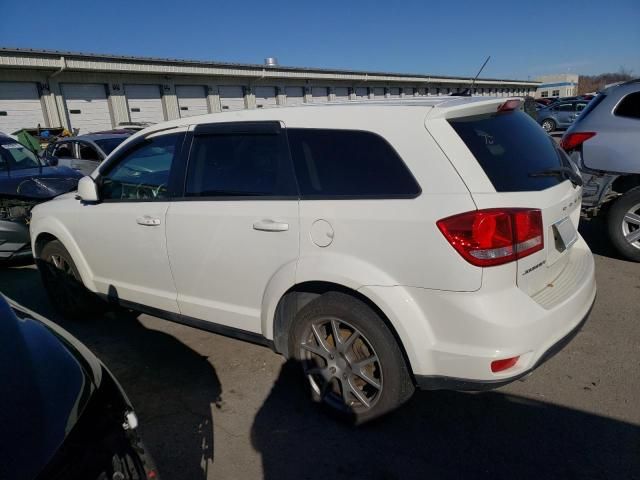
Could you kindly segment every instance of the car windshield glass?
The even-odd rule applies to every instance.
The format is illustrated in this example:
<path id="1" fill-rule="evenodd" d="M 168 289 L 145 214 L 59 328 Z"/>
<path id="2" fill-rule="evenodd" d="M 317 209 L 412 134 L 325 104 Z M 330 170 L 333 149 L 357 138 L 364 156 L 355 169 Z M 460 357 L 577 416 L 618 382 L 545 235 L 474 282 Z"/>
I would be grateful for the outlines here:
<path id="1" fill-rule="evenodd" d="M 33 168 L 37 168 L 41 166 L 41 164 L 37 156 L 31 151 L 13 139 L 0 139 L 0 170 L 19 170 Z"/>
<path id="2" fill-rule="evenodd" d="M 107 156 L 127 138 L 125 137 L 118 137 L 116 138 L 111 138 L 101 139 L 93 140 Z"/>
<path id="3" fill-rule="evenodd" d="M 448 121 L 472 153 L 498 192 L 537 191 L 552 187 L 565 180 L 562 176 L 530 176 L 533 174 L 565 166 L 551 137 L 544 132 L 534 120 L 523 112 L 516 111 L 457 118 Z"/>

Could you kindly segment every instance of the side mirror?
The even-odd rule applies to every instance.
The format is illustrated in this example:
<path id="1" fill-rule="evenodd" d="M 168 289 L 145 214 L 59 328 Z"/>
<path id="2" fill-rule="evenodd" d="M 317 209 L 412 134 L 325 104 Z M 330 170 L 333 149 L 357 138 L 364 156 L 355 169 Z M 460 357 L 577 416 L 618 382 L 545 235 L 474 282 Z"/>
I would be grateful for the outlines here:
<path id="1" fill-rule="evenodd" d="M 59 163 L 58 158 L 54 157 L 50 157 L 46 159 L 49 166 L 57 166 Z"/>
<path id="2" fill-rule="evenodd" d="M 96 184 L 94 180 L 89 176 L 84 176 L 78 183 L 78 197 L 82 200 L 86 202 L 96 202 L 99 200 L 98 189 Z"/>

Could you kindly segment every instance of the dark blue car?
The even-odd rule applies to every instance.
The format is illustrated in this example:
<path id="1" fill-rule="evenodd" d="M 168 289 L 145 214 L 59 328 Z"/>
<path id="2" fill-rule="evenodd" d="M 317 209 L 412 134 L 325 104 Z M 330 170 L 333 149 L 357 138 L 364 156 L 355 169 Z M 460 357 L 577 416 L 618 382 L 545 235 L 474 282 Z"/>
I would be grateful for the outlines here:
<path id="1" fill-rule="evenodd" d="M 68 167 L 56 167 L 44 165 L 37 155 L 10 137 L 0 134 L 0 261 L 8 260 L 12 258 L 31 255 L 28 223 L 31 209 L 37 204 L 59 195 L 76 189 L 78 181 L 83 175 Z"/>

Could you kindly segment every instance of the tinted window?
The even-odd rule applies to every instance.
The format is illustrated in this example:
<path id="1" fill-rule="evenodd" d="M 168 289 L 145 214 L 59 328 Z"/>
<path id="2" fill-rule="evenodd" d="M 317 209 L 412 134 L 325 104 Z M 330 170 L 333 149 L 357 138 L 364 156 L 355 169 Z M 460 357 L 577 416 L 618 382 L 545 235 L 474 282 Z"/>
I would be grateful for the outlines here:
<path id="1" fill-rule="evenodd" d="M 180 146 L 183 134 L 170 134 L 148 139 L 142 144 L 136 146 L 121 157 L 110 171 L 102 177 L 101 198 L 106 199 L 137 200 L 145 200 L 166 199 L 168 195 L 168 187 L 171 165 Z"/>
<path id="2" fill-rule="evenodd" d="M 288 129 L 288 136 L 298 183 L 302 196 L 307 198 L 346 197 L 417 196 L 421 190 L 414 178 L 396 152 L 382 137 L 369 132 L 342 130 L 308 129 Z"/>
<path id="3" fill-rule="evenodd" d="M 297 196 L 288 153 L 282 133 L 237 133 L 230 132 L 222 134 L 195 135 L 190 154 L 185 195 L 192 196 Z"/>
<path id="4" fill-rule="evenodd" d="M 93 146 L 83 143 L 79 143 L 79 147 L 80 147 L 79 151 L 80 159 L 87 160 L 97 161 L 101 159 L 99 155 Z"/>
<path id="5" fill-rule="evenodd" d="M 121 138 L 99 139 L 94 141 L 106 155 L 108 155 L 127 138 L 125 137 L 119 137 Z"/>
<path id="6" fill-rule="evenodd" d="M 57 145 L 55 149 L 54 156 L 58 157 L 67 158 L 72 158 L 74 157 L 72 148 L 72 144 L 68 142 L 64 142 L 66 143 L 61 143 Z"/>
<path id="7" fill-rule="evenodd" d="M 564 112 L 571 112 L 575 110 L 574 104 L 563 104 L 558 106 L 558 110 Z"/>
<path id="8" fill-rule="evenodd" d="M 36 155 L 31 151 L 18 142 L 11 139 L 0 140 L 0 170 L 19 170 L 31 168 L 36 168 L 41 166 L 40 162 Z"/>
<path id="9" fill-rule="evenodd" d="M 547 135 L 531 117 L 519 111 L 482 115 L 449 120 L 449 122 L 473 154 L 498 192 L 525 191 L 533 191 L 542 190 L 556 185 L 565 179 L 557 177 L 531 177 L 530 174 L 562 166 L 558 151 L 551 137 Z"/>
<path id="10" fill-rule="evenodd" d="M 615 115 L 625 117 L 640 119 L 640 92 L 636 92 L 628 95 L 619 103 L 615 110 Z"/>

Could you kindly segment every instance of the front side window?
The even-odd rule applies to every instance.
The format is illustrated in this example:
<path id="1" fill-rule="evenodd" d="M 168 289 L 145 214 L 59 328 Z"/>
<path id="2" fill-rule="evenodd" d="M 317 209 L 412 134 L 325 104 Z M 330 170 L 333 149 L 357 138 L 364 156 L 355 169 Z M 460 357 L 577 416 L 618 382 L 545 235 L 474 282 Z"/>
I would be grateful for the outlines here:
<path id="1" fill-rule="evenodd" d="M 58 143 L 54 151 L 54 156 L 62 158 L 74 158 L 73 149 L 73 143 L 69 142 Z"/>
<path id="2" fill-rule="evenodd" d="M 347 130 L 315 129 L 287 129 L 290 147 L 300 191 L 303 198 L 337 198 L 341 197 L 372 198 L 414 197 L 420 194 L 421 190 L 415 179 L 397 153 L 385 139 L 371 132 Z"/>
<path id="3" fill-rule="evenodd" d="M 102 176 L 101 185 L 101 198 L 105 200 L 145 201 L 152 200 L 164 200 L 168 198 L 168 187 L 171 168 L 174 159 L 180 148 L 184 134 L 168 134 L 148 139 L 126 152 L 108 172 Z"/>
<path id="4" fill-rule="evenodd" d="M 570 112 L 574 111 L 574 105 L 572 104 L 561 104 L 563 105 L 559 105 L 558 110 L 562 112 Z"/>
<path id="5" fill-rule="evenodd" d="M 22 170 L 32 168 L 37 168 L 41 166 L 40 162 L 34 153 L 16 141 L 10 138 L 6 139 L 8 140 L 0 139 L 0 170 Z"/>
<path id="6" fill-rule="evenodd" d="M 617 116 L 640 119 L 640 92 L 636 92 L 628 95 L 619 103 L 615 110 L 614 114 Z"/>
<path id="7" fill-rule="evenodd" d="M 285 140 L 281 132 L 250 133 L 229 131 L 223 134 L 211 134 L 195 135 L 191 149 L 187 173 L 185 195 L 191 197 L 223 197 L 254 196 L 258 197 L 271 196 L 298 196 Z"/>
<path id="8" fill-rule="evenodd" d="M 80 159 L 85 160 L 97 161 L 101 160 L 99 155 L 93 146 L 83 143 L 79 143 L 79 153 Z"/>

